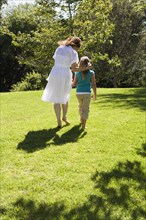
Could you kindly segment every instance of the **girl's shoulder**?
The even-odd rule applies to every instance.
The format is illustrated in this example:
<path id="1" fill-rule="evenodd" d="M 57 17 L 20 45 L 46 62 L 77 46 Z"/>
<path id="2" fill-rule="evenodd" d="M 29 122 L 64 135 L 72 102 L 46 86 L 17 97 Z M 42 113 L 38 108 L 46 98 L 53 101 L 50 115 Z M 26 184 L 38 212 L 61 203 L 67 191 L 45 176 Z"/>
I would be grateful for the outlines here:
<path id="1" fill-rule="evenodd" d="M 96 73 L 92 70 L 89 70 L 90 75 L 91 74 L 92 74 Z"/>
<path id="2" fill-rule="evenodd" d="M 75 75 L 81 75 L 83 73 L 81 72 L 75 72 Z"/>

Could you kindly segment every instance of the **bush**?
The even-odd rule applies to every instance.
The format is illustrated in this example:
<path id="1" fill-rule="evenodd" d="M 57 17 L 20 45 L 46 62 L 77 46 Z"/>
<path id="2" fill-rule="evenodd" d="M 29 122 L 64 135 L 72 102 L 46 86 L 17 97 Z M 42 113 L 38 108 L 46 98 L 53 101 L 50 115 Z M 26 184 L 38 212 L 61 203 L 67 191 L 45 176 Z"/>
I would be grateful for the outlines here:
<path id="1" fill-rule="evenodd" d="M 35 90 L 39 90 L 43 89 L 43 84 L 44 78 L 40 75 L 42 74 L 37 73 L 33 71 L 34 72 L 28 73 L 26 74 L 25 78 L 23 78 L 21 82 L 15 83 L 17 84 L 12 85 L 12 87 L 11 91 L 26 91 Z"/>

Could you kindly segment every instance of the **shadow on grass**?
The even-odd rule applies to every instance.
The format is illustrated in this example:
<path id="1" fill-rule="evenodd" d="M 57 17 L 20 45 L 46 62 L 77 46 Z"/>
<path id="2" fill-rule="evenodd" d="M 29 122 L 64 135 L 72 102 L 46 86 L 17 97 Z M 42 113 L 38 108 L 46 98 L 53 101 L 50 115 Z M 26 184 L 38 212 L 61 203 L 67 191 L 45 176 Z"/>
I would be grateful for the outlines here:
<path id="1" fill-rule="evenodd" d="M 57 202 L 52 205 L 49 205 L 45 203 L 39 204 L 37 205 L 35 201 L 29 200 L 25 200 L 24 198 L 20 198 L 13 204 L 13 208 L 9 210 L 8 214 L 6 210 L 5 209 L 5 213 L 2 213 L 3 215 L 7 213 L 7 217 L 8 216 L 10 217 L 6 219 L 28 220 L 59 220 L 60 218 L 60 216 L 62 216 L 65 210 L 65 206 L 63 202 Z"/>
<path id="2" fill-rule="evenodd" d="M 137 154 L 143 156 L 141 157 L 146 157 L 146 143 L 142 144 L 142 149 L 138 148 L 137 150 Z"/>
<path id="3" fill-rule="evenodd" d="M 77 125 L 75 126 L 61 136 L 60 136 L 56 133 L 60 130 L 57 128 L 52 128 L 48 130 L 47 129 L 36 131 L 32 131 L 28 132 L 23 141 L 18 144 L 17 149 L 22 149 L 29 153 L 32 153 L 38 150 L 40 150 L 51 145 L 61 145 L 72 142 L 77 142 L 79 138 L 81 138 L 85 136 L 86 134 L 81 128 L 80 130 L 80 125 Z"/>
<path id="4" fill-rule="evenodd" d="M 140 163 L 136 161 L 132 162 L 128 161 L 124 163 L 119 163 L 114 169 L 108 172 L 97 172 L 93 175 L 92 179 L 94 183 L 94 193 L 88 197 L 88 201 L 83 204 L 83 205 L 72 210 L 68 214 L 66 219 L 85 219 L 96 220 L 100 219 L 107 220 L 112 220 L 135 219 L 133 220 L 145 219 L 146 215 L 145 204 L 146 195 L 144 195 L 146 186 L 146 174 L 143 169 Z M 97 196 L 96 191 L 99 192 Z M 142 203 L 143 200 L 143 205 Z"/>
<path id="5" fill-rule="evenodd" d="M 99 98 L 98 103 L 101 104 L 103 105 L 101 106 L 109 107 L 110 105 L 115 107 L 119 107 L 130 108 L 137 107 L 141 109 L 142 110 L 146 110 L 146 88 L 139 88 L 135 89 L 130 89 L 130 91 L 129 95 L 127 90 L 126 94 L 118 93 L 102 94 L 98 95 Z M 133 93 L 130 92 L 133 91 Z M 103 98 L 103 102 L 102 100 Z"/>
<path id="6" fill-rule="evenodd" d="M 4 213 L 12 219 L 15 218 L 19 220 L 57 220 L 61 219 L 68 220 L 112 220 L 135 219 L 133 220 L 145 219 L 146 213 L 144 204 L 146 199 L 145 195 L 146 179 L 146 174 L 143 170 L 141 164 L 137 161 L 132 162 L 128 161 L 124 163 L 118 163 L 117 166 L 110 171 L 104 172 L 97 172 L 92 176 L 92 180 L 94 183 L 94 190 L 92 190 L 92 194 L 88 196 L 86 201 L 81 205 L 79 205 L 67 212 L 67 207 L 64 202 L 59 202 L 51 205 L 43 203 L 37 204 L 33 201 L 29 200 L 26 200 L 22 198 L 17 200 L 12 206 L 12 211 L 7 209 Z"/>

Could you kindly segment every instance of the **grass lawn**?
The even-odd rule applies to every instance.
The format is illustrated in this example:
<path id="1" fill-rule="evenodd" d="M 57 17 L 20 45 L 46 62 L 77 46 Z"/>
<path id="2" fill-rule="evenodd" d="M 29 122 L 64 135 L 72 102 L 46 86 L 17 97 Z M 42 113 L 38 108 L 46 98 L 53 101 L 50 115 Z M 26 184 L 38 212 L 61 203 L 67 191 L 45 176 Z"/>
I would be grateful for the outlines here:
<path id="1" fill-rule="evenodd" d="M 56 121 L 52 105 L 41 101 L 42 91 L 6 93 L 1 93 L 1 202 L 1 215 L 0 220 L 142 220 L 146 219 L 146 163 L 145 159 L 146 155 L 146 89 L 142 88 L 132 89 L 97 89 L 97 102 L 91 102 L 90 117 L 87 123 L 88 127 L 86 131 L 82 131 L 79 125 L 78 105 L 74 89 L 71 93 L 71 99 L 69 105 L 68 117 L 72 125 L 66 126 L 59 130 L 56 127 Z"/>

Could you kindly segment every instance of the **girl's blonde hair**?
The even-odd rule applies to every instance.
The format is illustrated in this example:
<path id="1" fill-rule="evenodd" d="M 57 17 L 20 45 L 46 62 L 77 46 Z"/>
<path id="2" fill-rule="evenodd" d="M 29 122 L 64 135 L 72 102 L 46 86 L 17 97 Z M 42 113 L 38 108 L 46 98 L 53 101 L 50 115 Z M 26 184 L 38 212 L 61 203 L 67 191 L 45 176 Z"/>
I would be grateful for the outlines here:
<path id="1" fill-rule="evenodd" d="M 84 67 L 88 67 L 86 66 L 91 65 L 90 60 L 87 56 L 83 56 L 82 58 L 81 56 L 80 62 L 80 66 Z"/>
<path id="2" fill-rule="evenodd" d="M 79 48 L 80 48 L 81 44 L 81 39 L 78 37 L 70 37 L 67 39 L 62 41 L 58 41 L 59 46 L 60 45 L 69 46 L 75 46 Z"/>
<path id="3" fill-rule="evenodd" d="M 90 60 L 87 56 L 83 56 L 82 58 L 81 56 L 80 63 L 81 68 L 82 67 L 86 67 L 90 65 L 91 65 Z M 86 71 L 82 71 L 83 76 L 83 80 L 85 78 L 89 70 L 84 70 Z"/>

